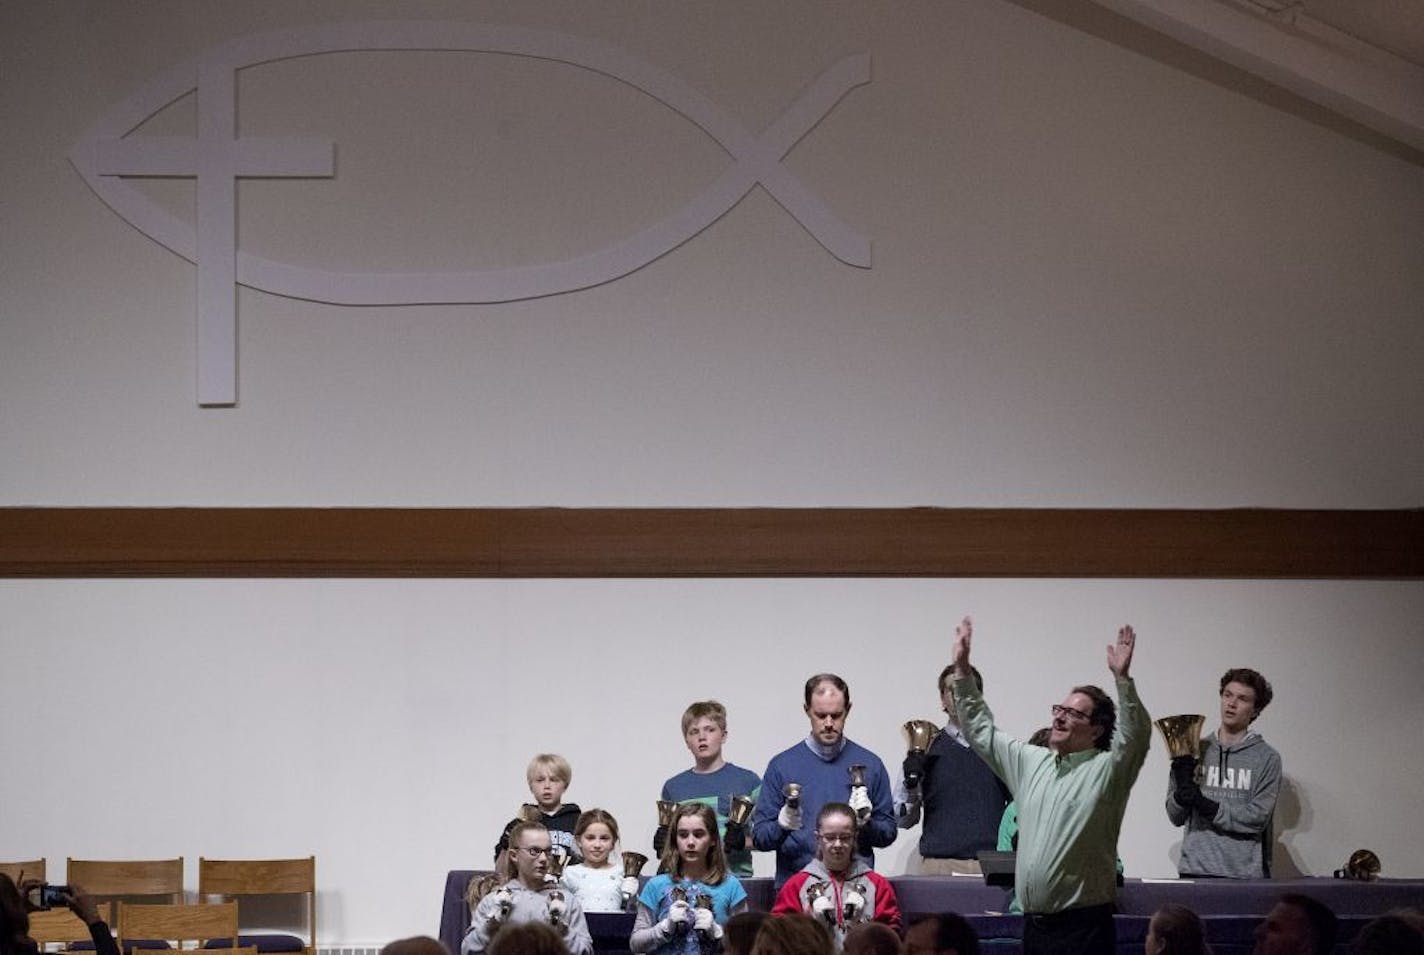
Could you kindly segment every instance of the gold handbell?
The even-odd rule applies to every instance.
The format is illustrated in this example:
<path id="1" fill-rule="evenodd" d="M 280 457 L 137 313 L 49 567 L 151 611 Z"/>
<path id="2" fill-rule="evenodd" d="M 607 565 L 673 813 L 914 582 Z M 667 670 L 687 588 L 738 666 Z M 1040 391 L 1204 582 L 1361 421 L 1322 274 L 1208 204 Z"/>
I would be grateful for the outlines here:
<path id="1" fill-rule="evenodd" d="M 539 822 L 542 814 L 538 804 L 524 803 L 518 811 L 517 818 L 524 822 Z"/>
<path id="2" fill-rule="evenodd" d="M 827 894 L 829 887 L 829 883 L 817 881 L 807 886 L 806 893 L 806 900 L 808 908 L 820 897 Z"/>
<path id="3" fill-rule="evenodd" d="M 941 731 L 937 725 L 929 720 L 914 719 L 906 722 L 902 725 L 901 731 L 909 753 L 925 753 Z"/>
<path id="4" fill-rule="evenodd" d="M 784 791 L 785 801 L 786 806 L 792 809 L 798 809 L 801 790 L 801 784 L 793 782 L 786 784 Z"/>
<path id="5" fill-rule="evenodd" d="M 1370 850 L 1364 849 L 1354 850 L 1349 858 L 1344 869 L 1344 877 L 1350 879 L 1361 881 L 1375 881 L 1381 869 L 1381 863 L 1377 854 Z"/>
<path id="6" fill-rule="evenodd" d="M 749 796 L 739 795 L 732 798 L 728 816 L 729 823 L 743 827 L 753 811 L 755 803 Z"/>
<path id="7" fill-rule="evenodd" d="M 1172 758 L 1188 756 L 1195 760 L 1201 757 L 1201 732 L 1205 722 L 1205 716 L 1192 714 L 1165 717 L 1156 720 L 1155 724 L 1161 733 Z"/>
<path id="8" fill-rule="evenodd" d="M 714 902 L 711 896 L 705 893 L 698 896 L 695 902 L 695 907 L 701 909 L 712 910 Z"/>
<path id="9" fill-rule="evenodd" d="M 677 808 L 678 804 L 676 801 L 657 800 L 658 825 L 661 827 L 666 827 L 671 825 L 673 815 Z"/>
<path id="10" fill-rule="evenodd" d="M 625 878 L 632 877 L 639 877 L 642 870 L 649 860 L 647 856 L 637 852 L 629 851 L 622 851 L 621 856 Z"/>
<path id="11" fill-rule="evenodd" d="M 552 876 L 557 880 L 561 878 L 564 871 L 572 857 L 571 853 L 564 851 L 556 852 L 550 851 L 548 858 L 547 873 Z"/>

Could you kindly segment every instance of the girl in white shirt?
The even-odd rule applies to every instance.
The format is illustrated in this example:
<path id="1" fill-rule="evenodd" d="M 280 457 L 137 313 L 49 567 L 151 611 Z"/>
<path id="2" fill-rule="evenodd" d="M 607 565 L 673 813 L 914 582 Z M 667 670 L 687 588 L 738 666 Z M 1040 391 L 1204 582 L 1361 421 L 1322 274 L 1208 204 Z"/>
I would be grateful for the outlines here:
<path id="1" fill-rule="evenodd" d="M 613 816 L 605 810 L 594 808 L 579 815 L 574 834 L 584 861 L 564 869 L 561 882 L 575 894 L 585 912 L 613 913 L 623 912 L 640 889 L 637 877 L 625 877 L 621 860 L 615 861 L 614 850 L 619 840 L 618 825 Z"/>

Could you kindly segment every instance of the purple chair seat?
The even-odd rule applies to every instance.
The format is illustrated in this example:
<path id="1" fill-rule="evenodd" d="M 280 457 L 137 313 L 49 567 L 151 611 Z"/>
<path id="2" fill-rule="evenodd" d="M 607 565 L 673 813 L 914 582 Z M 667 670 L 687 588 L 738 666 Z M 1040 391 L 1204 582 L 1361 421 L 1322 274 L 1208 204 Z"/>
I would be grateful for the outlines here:
<path id="1" fill-rule="evenodd" d="M 258 953 L 286 953 L 303 952 L 306 946 L 301 938 L 287 934 L 255 934 L 249 935 L 239 934 L 237 947 L 255 947 Z M 204 949 L 228 949 L 233 947 L 229 938 L 210 939 L 203 945 Z"/>

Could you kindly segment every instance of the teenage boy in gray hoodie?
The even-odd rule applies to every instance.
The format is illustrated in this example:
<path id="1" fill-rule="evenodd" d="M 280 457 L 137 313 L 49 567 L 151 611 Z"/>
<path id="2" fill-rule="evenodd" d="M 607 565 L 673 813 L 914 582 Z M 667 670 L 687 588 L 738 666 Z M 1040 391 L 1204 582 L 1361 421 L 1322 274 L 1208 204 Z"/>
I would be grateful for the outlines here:
<path id="1" fill-rule="evenodd" d="M 1180 877 L 1270 878 L 1271 824 L 1281 780 L 1281 756 L 1250 726 L 1274 697 L 1270 683 L 1254 669 L 1229 669 L 1220 680 L 1221 724 L 1206 740 L 1199 775 L 1196 760 L 1189 756 L 1173 758 L 1165 809 L 1174 826 L 1186 825 L 1178 866 Z"/>

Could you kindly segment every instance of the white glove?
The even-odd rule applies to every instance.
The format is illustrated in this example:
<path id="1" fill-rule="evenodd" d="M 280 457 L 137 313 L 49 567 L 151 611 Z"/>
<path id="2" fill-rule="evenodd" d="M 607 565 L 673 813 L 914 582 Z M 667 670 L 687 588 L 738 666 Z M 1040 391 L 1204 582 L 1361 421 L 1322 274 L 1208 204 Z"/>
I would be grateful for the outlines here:
<path id="1" fill-rule="evenodd" d="M 687 926 L 689 906 L 687 902 L 679 900 L 672 903 L 666 916 L 659 925 L 660 933 L 666 938 L 670 938 L 682 928 Z"/>
<path id="2" fill-rule="evenodd" d="M 854 889 L 848 889 L 843 896 L 842 902 L 844 917 L 847 922 L 857 921 L 857 916 L 865 911 L 866 899 L 862 894 Z"/>
<path id="3" fill-rule="evenodd" d="M 630 899 L 638 894 L 640 886 L 638 877 L 634 876 L 628 876 L 623 879 L 620 886 L 621 892 L 625 900 Z"/>
<path id="4" fill-rule="evenodd" d="M 562 924 L 564 915 L 567 909 L 567 903 L 561 894 L 556 893 L 550 897 L 548 904 L 548 911 L 550 923 L 557 926 Z"/>
<path id="5" fill-rule="evenodd" d="M 871 814 L 873 806 L 866 787 L 862 786 L 852 787 L 847 804 L 856 812 L 858 820 L 863 823 Z"/>
<path id="6" fill-rule="evenodd" d="M 695 910 L 694 917 L 694 928 L 698 932 L 716 939 L 721 937 L 721 928 L 715 921 L 712 910 L 700 907 Z"/>
<path id="7" fill-rule="evenodd" d="M 513 899 L 512 893 L 505 887 L 501 887 L 493 893 L 497 903 L 496 911 L 492 913 L 490 917 L 492 922 L 500 922 L 509 916 L 512 907 Z"/>
<path id="8" fill-rule="evenodd" d="M 835 913 L 835 906 L 833 900 L 827 896 L 821 895 L 816 898 L 812 904 L 812 910 L 813 914 L 819 916 L 828 922 L 834 924 L 836 920 Z"/>
<path id="9" fill-rule="evenodd" d="M 787 805 L 783 805 L 779 812 L 777 819 L 778 825 L 785 830 L 793 831 L 801 829 L 802 824 L 802 815 L 799 807 L 793 809 Z"/>

